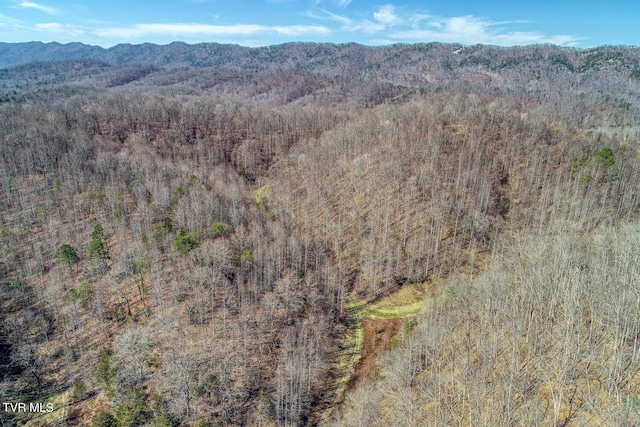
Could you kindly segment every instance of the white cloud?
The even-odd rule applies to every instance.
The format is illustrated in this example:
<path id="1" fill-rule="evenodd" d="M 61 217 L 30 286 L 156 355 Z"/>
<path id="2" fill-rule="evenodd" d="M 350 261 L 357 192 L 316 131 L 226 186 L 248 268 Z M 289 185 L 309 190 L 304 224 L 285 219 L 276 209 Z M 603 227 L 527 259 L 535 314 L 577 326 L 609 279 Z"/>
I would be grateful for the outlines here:
<path id="1" fill-rule="evenodd" d="M 575 43 L 578 39 L 569 35 L 546 35 L 536 32 L 511 31 L 503 27 L 505 23 L 494 22 L 490 20 L 469 15 L 448 18 L 424 17 L 411 29 L 399 30 L 387 36 L 397 40 L 417 42 L 434 41 L 468 44 L 474 44 L 478 43 L 504 46 L 549 43 L 563 45 Z"/>
<path id="2" fill-rule="evenodd" d="M 39 30 L 51 31 L 55 31 L 59 32 L 64 26 L 63 24 L 55 23 L 43 23 L 39 24 L 35 24 L 34 27 Z"/>
<path id="3" fill-rule="evenodd" d="M 350 4 L 352 0 L 336 0 L 336 3 L 338 6 L 343 8 L 349 5 Z"/>
<path id="4" fill-rule="evenodd" d="M 265 27 L 265 32 L 269 32 L 274 31 L 280 35 L 294 36 L 295 37 L 310 34 L 317 34 L 315 35 L 324 34 L 329 34 L 332 32 L 328 28 L 320 26 L 298 25 L 294 25 L 290 26 L 281 26 Z"/>
<path id="5" fill-rule="evenodd" d="M 49 32 L 50 33 L 63 34 L 66 38 L 83 36 L 85 33 L 84 29 L 74 25 L 65 24 L 57 23 L 40 23 L 34 25 L 34 28 L 39 31 Z"/>
<path id="6" fill-rule="evenodd" d="M 20 21 L 5 15 L 0 14 L 0 22 L 5 23 L 19 23 Z"/>
<path id="7" fill-rule="evenodd" d="M 350 4 L 352 0 L 333 0 L 329 3 L 331 3 L 341 8 L 345 8 Z M 313 0 L 313 4 L 317 6 L 324 3 L 328 3 L 328 1 L 322 0 Z"/>
<path id="8" fill-rule="evenodd" d="M 172 37 L 215 36 L 223 37 L 244 36 L 250 36 L 258 34 L 275 34 L 284 36 L 295 37 L 306 35 L 317 35 L 328 34 L 332 31 L 323 26 L 312 25 L 268 26 L 256 24 L 216 25 L 190 23 L 183 23 L 163 24 L 154 23 L 150 24 L 137 24 L 129 26 L 104 29 L 95 31 L 99 37 L 123 39 L 141 39 L 148 36 L 162 36 L 171 35 Z"/>
<path id="9" fill-rule="evenodd" d="M 86 20 L 74 26 L 66 24 L 62 21 L 32 25 L 0 14 L 0 23 L 3 27 L 3 33 L 30 40 L 40 38 L 74 40 L 102 44 L 151 41 L 163 43 L 178 40 L 189 42 L 209 41 L 213 39 L 223 42 L 262 45 L 297 39 L 314 40 L 349 40 L 375 44 L 408 43 L 437 41 L 450 43 L 473 44 L 479 43 L 504 46 L 549 43 L 560 45 L 575 45 L 581 39 L 567 34 L 547 34 L 537 31 L 519 31 L 526 23 L 522 21 L 500 22 L 472 15 L 441 17 L 430 15 L 416 11 L 412 13 L 404 6 L 400 7 L 390 3 L 367 7 L 363 10 L 357 11 L 348 7 L 352 0 L 313 0 L 311 10 L 303 13 L 303 20 L 284 25 L 270 25 L 261 20 L 256 23 L 223 25 L 219 22 L 220 16 L 213 14 L 209 15 L 209 23 L 172 23 L 118 24 L 90 29 Z M 14 0 L 13 8 L 36 10 L 54 15 L 60 11 L 39 2 L 48 0 Z M 198 2 L 210 0 L 181 0 L 185 2 Z M 291 0 L 265 0 L 273 2 L 282 2 Z M 29 30 L 35 30 L 40 33 L 30 33 Z M 526 22 L 528 28 L 534 23 Z"/>
<path id="10" fill-rule="evenodd" d="M 499 45 L 504 46 L 548 43 L 560 45 L 575 45 L 579 39 L 570 35 L 548 35 L 533 31 L 517 31 L 512 29 L 514 25 L 522 24 L 524 21 L 498 22 L 470 15 L 449 17 L 439 17 L 420 13 L 408 14 L 399 13 L 394 5 L 389 4 L 378 7 L 373 13 L 373 20 L 362 18 L 353 18 L 345 14 L 338 14 L 325 9 L 305 13 L 307 17 L 335 22 L 340 26 L 336 31 L 362 34 L 371 36 L 369 42 L 375 44 L 423 42 L 437 41 L 450 43 Z"/>
<path id="11" fill-rule="evenodd" d="M 390 26 L 396 25 L 402 22 L 402 19 L 395 15 L 395 6 L 388 4 L 384 6 L 381 6 L 373 15 L 376 21 L 386 25 L 392 25 Z"/>
<path id="12" fill-rule="evenodd" d="M 321 17 L 308 12 L 305 16 L 333 21 L 341 24 L 341 28 L 338 30 L 349 32 L 360 32 L 370 34 L 385 30 L 385 25 L 365 19 L 361 19 L 359 20 L 350 18 L 346 16 L 333 13 L 323 9 Z"/>
<path id="13" fill-rule="evenodd" d="M 24 1 L 17 4 L 18 9 L 19 8 L 34 9 L 45 13 L 53 15 L 57 13 L 57 9 L 56 9 L 52 7 L 32 2 L 26 1 Z"/>

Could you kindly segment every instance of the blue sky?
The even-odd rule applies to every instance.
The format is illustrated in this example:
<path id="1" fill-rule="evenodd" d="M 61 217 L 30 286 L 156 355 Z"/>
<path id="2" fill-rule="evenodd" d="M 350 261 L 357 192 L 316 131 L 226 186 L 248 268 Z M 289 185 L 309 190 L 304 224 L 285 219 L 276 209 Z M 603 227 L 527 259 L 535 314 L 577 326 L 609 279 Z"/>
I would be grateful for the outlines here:
<path id="1" fill-rule="evenodd" d="M 147 42 L 167 44 L 173 41 L 235 43 L 247 46 L 260 46 L 296 41 L 331 42 L 337 43 L 352 42 L 374 45 L 436 41 L 467 44 L 481 43 L 505 46 L 547 43 L 585 48 L 606 44 L 640 45 L 640 0 L 614 0 L 606 2 L 599 0 L 548 0 L 526 1 L 486 0 L 413 1 L 303 0 L 118 0 L 103 1 L 65 0 L 0 0 L 0 42 L 42 41 L 79 42 L 106 47 L 121 43 L 137 44 Z"/>

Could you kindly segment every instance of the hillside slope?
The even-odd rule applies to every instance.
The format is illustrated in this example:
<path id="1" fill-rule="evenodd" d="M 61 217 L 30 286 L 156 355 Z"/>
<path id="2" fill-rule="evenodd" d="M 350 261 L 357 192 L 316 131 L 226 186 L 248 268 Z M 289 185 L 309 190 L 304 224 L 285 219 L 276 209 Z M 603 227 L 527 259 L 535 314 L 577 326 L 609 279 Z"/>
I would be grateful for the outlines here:
<path id="1" fill-rule="evenodd" d="M 602 226 L 588 232 L 574 222 L 557 222 L 539 232 L 524 231 L 512 234 L 500 242 L 488 269 L 474 277 L 463 275 L 453 279 L 447 292 L 401 336 L 401 343 L 379 361 L 382 373 L 376 384 L 367 384 L 349 395 L 344 411 L 327 424 L 338 426 L 492 425 L 496 426 L 531 425 L 580 425 L 611 426 L 634 425 L 640 421 L 638 335 L 640 329 L 637 314 L 640 297 L 638 290 L 638 220 L 617 227 Z"/>

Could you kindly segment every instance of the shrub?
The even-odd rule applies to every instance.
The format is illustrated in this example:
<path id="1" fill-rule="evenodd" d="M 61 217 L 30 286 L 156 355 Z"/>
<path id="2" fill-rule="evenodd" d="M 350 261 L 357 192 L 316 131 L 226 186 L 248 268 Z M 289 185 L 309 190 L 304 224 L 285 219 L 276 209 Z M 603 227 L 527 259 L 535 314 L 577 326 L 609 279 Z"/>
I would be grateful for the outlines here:
<path id="1" fill-rule="evenodd" d="M 245 248 L 242 252 L 240 256 L 240 264 L 243 266 L 249 266 L 253 265 L 254 262 L 254 258 L 252 252 L 250 248 Z"/>
<path id="2" fill-rule="evenodd" d="M 84 382 L 80 380 L 77 380 L 74 382 L 72 396 L 75 401 L 79 401 L 83 399 L 84 397 L 84 393 L 85 387 Z"/>
<path id="3" fill-rule="evenodd" d="M 253 196 L 255 202 L 258 206 L 259 207 L 267 209 L 267 207 L 269 190 L 269 187 L 265 185 L 265 186 L 260 187 L 254 191 Z"/>
<path id="4" fill-rule="evenodd" d="M 3 289 L 7 292 L 11 292 L 15 291 L 20 290 L 22 289 L 22 285 L 20 281 L 18 280 L 11 280 L 10 282 L 5 284 Z"/>
<path id="5" fill-rule="evenodd" d="M 49 215 L 50 210 L 48 205 L 44 204 L 40 205 L 39 204 L 37 211 L 36 220 L 40 225 L 44 225 L 47 222 Z"/>
<path id="6" fill-rule="evenodd" d="M 613 181 L 618 181 L 620 178 L 620 174 L 618 169 L 616 165 L 608 167 L 605 172 L 605 176 L 608 180 Z"/>
<path id="7" fill-rule="evenodd" d="M 118 425 L 117 420 L 112 413 L 105 410 L 98 410 L 92 418 L 92 427 L 117 427 Z"/>
<path id="8" fill-rule="evenodd" d="M 616 164 L 616 159 L 613 151 L 610 147 L 606 147 L 596 154 L 596 156 L 599 160 L 603 168 L 605 169 L 604 174 L 605 178 L 610 181 L 618 181 L 620 178 L 620 174 L 618 168 Z"/>
<path id="9" fill-rule="evenodd" d="M 104 245 L 103 241 L 105 238 L 102 227 L 99 224 L 94 227 L 92 234 L 92 240 L 89 247 L 89 257 L 93 258 L 108 259 L 110 258 L 107 250 Z"/>
<path id="10" fill-rule="evenodd" d="M 173 193 L 177 198 L 179 198 L 186 193 L 183 187 L 181 186 L 177 186 L 179 187 L 174 188 Z"/>
<path id="11" fill-rule="evenodd" d="M 227 233 L 228 229 L 227 225 L 221 222 L 217 222 L 213 224 L 212 224 L 210 228 L 211 229 L 211 233 L 214 237 L 218 237 L 223 236 Z"/>
<path id="12" fill-rule="evenodd" d="M 68 244 L 64 244 L 60 246 L 55 255 L 58 262 L 70 264 L 77 262 L 79 258 L 74 248 Z"/>
<path id="13" fill-rule="evenodd" d="M 574 163 L 572 167 L 572 172 L 575 173 L 581 168 L 589 163 L 589 158 L 586 154 L 582 154 Z"/>
<path id="14" fill-rule="evenodd" d="M 82 308 L 87 309 L 92 301 L 94 297 L 94 293 L 91 282 L 88 278 L 84 278 L 81 282 L 77 288 L 71 288 L 65 296 L 65 301 L 72 298 L 78 301 Z"/>
<path id="15" fill-rule="evenodd" d="M 126 217 L 127 213 L 124 207 L 119 207 L 114 211 L 113 215 L 114 219 L 118 220 Z"/>
<path id="16" fill-rule="evenodd" d="M 65 349 L 65 358 L 67 361 L 68 362 L 72 363 L 77 361 L 78 357 L 77 354 L 74 349 L 69 347 Z"/>
<path id="17" fill-rule="evenodd" d="M 607 169 L 613 166 L 615 166 L 616 162 L 615 156 L 612 149 L 608 147 L 606 147 L 596 154 L 596 156 L 600 161 L 603 167 L 603 168 Z"/>
<path id="18" fill-rule="evenodd" d="M 583 175 L 582 175 L 580 179 L 580 184 L 583 185 L 587 185 L 592 182 L 594 181 L 594 176 L 588 173 Z"/>
<path id="19" fill-rule="evenodd" d="M 103 384 L 105 388 L 107 395 L 109 396 L 113 393 L 112 382 L 115 377 L 115 372 L 111 364 L 111 351 L 108 349 L 103 349 L 100 354 L 98 363 L 95 375 L 98 382 Z"/>
<path id="20" fill-rule="evenodd" d="M 141 425 L 149 418 L 146 412 L 146 397 L 144 393 L 141 389 L 137 389 L 128 393 L 122 403 L 115 408 L 115 412 L 119 427 L 131 427 Z"/>
<path id="21" fill-rule="evenodd" d="M 175 237 L 173 245 L 175 250 L 182 254 L 194 249 L 198 246 L 203 234 L 203 230 L 197 230 L 191 233 L 187 233 L 186 230 L 182 229 L 179 234 Z"/>
<path id="22" fill-rule="evenodd" d="M 165 415 L 163 414 L 158 416 L 151 419 L 150 423 L 149 423 L 151 427 L 172 427 L 174 426 L 173 422 Z"/>
<path id="23" fill-rule="evenodd" d="M 71 266 L 79 261 L 79 258 L 74 248 L 68 244 L 62 244 L 56 252 L 55 256 L 56 260 L 59 264 L 64 264 L 68 265 L 71 271 Z"/>
<path id="24" fill-rule="evenodd" d="M 123 322 L 127 317 L 125 312 L 124 309 L 120 308 L 112 314 L 111 319 L 112 321 L 116 323 Z"/>

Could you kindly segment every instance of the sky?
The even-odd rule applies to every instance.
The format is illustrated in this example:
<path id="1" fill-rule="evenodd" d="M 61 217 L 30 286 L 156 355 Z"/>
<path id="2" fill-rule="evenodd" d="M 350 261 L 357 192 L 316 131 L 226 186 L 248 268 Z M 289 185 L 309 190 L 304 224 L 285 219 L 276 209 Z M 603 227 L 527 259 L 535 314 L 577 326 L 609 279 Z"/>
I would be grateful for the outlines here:
<path id="1" fill-rule="evenodd" d="M 109 47 L 122 43 L 149 43 L 166 44 L 176 41 L 191 43 L 209 42 L 232 43 L 253 47 L 292 42 L 327 42 L 338 43 L 355 42 L 367 45 L 386 45 L 396 43 L 438 42 L 508 46 L 546 43 L 584 48 L 602 45 L 640 45 L 640 0 L 539 0 L 535 1 L 481 0 L 418 1 L 406 0 L 388 1 L 329 0 L 95 0 L 0 0 L 0 42 L 55 41 L 62 43 L 75 42 Z"/>

